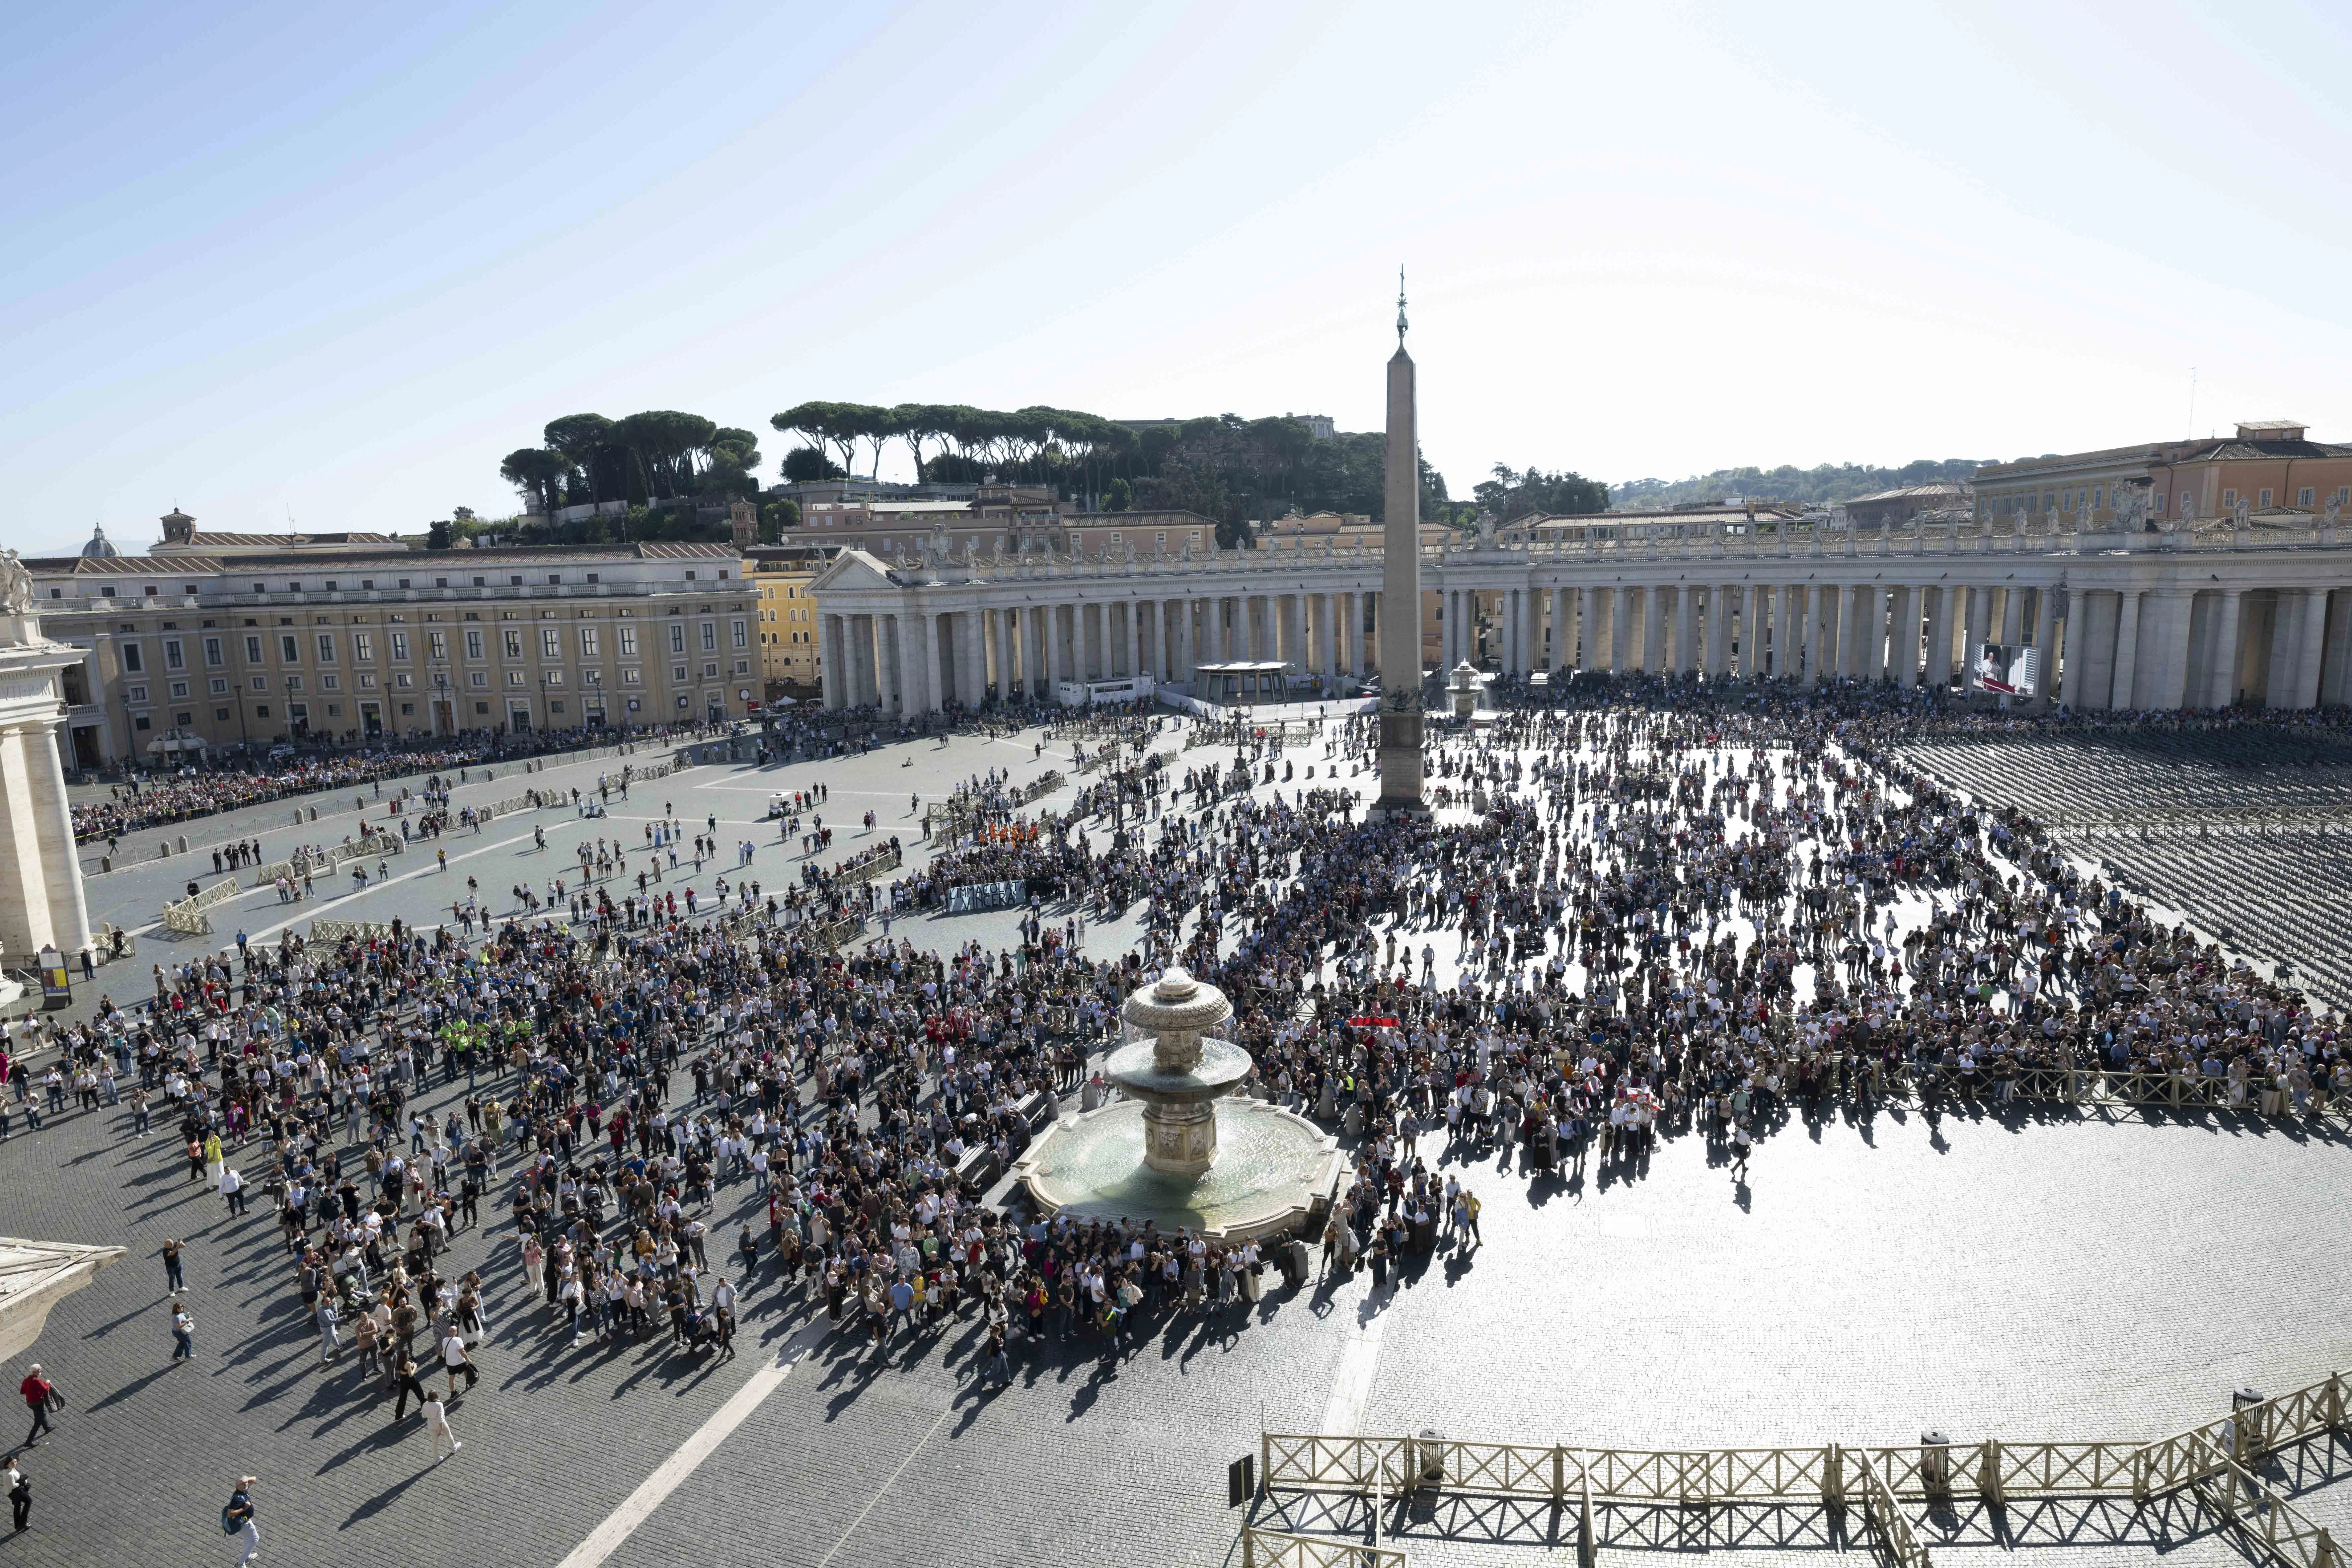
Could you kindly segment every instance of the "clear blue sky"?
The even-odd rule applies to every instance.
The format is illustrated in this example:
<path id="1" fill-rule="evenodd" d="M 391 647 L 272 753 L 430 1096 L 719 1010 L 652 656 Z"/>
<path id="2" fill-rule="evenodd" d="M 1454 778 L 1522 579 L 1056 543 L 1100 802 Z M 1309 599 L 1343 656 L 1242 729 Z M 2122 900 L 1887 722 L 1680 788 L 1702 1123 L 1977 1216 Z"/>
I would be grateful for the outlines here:
<path id="1" fill-rule="evenodd" d="M 1738 464 L 2015 456 L 2186 434 L 2195 364 L 2197 428 L 2282 415 L 2352 439 L 2352 322 L 2342 307 L 2352 230 L 2352 6 L 2280 4 L 1628 5 L 131 5 L 32 0 L 0 14 L 9 243 L 0 250 L 0 540 L 30 552 L 79 542 L 100 519 L 141 548 L 173 503 L 212 526 L 414 529 L 457 506 L 512 510 L 496 465 L 555 415 L 675 406 L 761 431 L 772 474 L 772 413 L 805 398 L 1077 406 L 1117 416 L 1324 411 L 1348 428 L 1376 428 L 1398 262 L 1408 264 L 1426 450 L 1460 494 L 1496 459 L 1620 479 Z"/>

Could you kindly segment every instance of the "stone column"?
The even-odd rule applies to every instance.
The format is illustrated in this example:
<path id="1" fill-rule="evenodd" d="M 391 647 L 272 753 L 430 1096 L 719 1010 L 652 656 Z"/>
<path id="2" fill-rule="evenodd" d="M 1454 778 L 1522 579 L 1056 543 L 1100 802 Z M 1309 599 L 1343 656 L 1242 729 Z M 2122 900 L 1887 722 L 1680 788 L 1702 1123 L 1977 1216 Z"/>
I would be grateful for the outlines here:
<path id="1" fill-rule="evenodd" d="M 908 702 L 909 689 L 917 666 L 914 655 L 912 616 L 904 613 L 897 613 L 887 617 L 884 653 L 887 677 L 883 705 L 886 711 L 903 715 L 912 710 Z"/>
<path id="2" fill-rule="evenodd" d="M 2044 706 L 2050 705 L 2059 679 L 2058 616 L 2058 589 L 2047 584 L 2037 586 L 2034 639 L 2040 668 L 2037 700 Z"/>
<path id="3" fill-rule="evenodd" d="M 1662 584 L 1649 584 L 1643 588 L 1643 610 L 1642 669 L 1646 676 L 1662 674 L 1665 668 L 1666 624 L 1663 603 L 1665 591 Z"/>
<path id="4" fill-rule="evenodd" d="M 2142 590 L 2126 589 L 2121 592 L 2109 707 L 2117 710 L 2135 710 L 2140 707 L 2137 648 L 2141 612 Z"/>
<path id="5" fill-rule="evenodd" d="M 1804 610 L 1801 587 L 1794 584 L 1782 584 L 1779 588 L 1771 634 L 1769 673 L 1776 678 L 1787 679 L 1799 675 L 1801 670 L 1801 652 L 1802 644 L 1801 619 Z"/>
<path id="6" fill-rule="evenodd" d="M 1065 628 L 1064 613 L 1065 605 L 1055 604 L 1044 607 L 1046 645 L 1043 672 L 1045 679 L 1043 694 L 1048 701 L 1058 701 L 1057 684 L 1069 679 L 1070 659 L 1069 655 L 1070 633 Z"/>
<path id="7" fill-rule="evenodd" d="M 1696 665 L 1698 650 L 1698 589 L 1686 579 L 1675 587 L 1676 596 L 1674 628 L 1673 671 L 1677 677 L 1690 674 Z"/>
<path id="8" fill-rule="evenodd" d="M 1364 654 L 1364 616 L 1366 595 L 1359 593 L 1341 595 L 1345 620 L 1345 638 L 1347 673 L 1360 679 L 1367 674 Z"/>
<path id="9" fill-rule="evenodd" d="M 2292 690 L 2292 706 L 2297 710 L 2309 710 L 2317 705 L 2320 691 L 2327 607 L 2327 591 L 2317 587 L 2295 590 L 2299 602 L 2296 652 Z"/>
<path id="10" fill-rule="evenodd" d="M 1954 589 L 1945 586 L 1918 588 L 1917 593 L 1933 595 L 1933 599 L 1928 611 L 1925 679 L 1930 689 L 1947 689 L 1951 684 L 1951 619 L 1949 612 Z"/>
<path id="11" fill-rule="evenodd" d="M 2004 590 L 2001 620 L 2001 643 L 2012 648 L 2024 641 L 2024 587 L 2012 583 Z"/>
<path id="12" fill-rule="evenodd" d="M 2163 710 L 2177 710 L 2185 705 L 2191 595 L 2179 588 L 2156 591 L 2154 604 L 2158 638 L 2151 649 L 2154 706 Z"/>
<path id="13" fill-rule="evenodd" d="M 854 705 L 860 707 L 878 706 L 881 677 L 877 667 L 877 617 L 870 615 L 858 615 L 850 617 L 849 626 L 851 646 L 850 654 Z"/>
<path id="14" fill-rule="evenodd" d="M 2322 704 L 2331 706 L 2344 705 L 2347 700 L 2347 692 L 2352 687 L 2352 592 L 2338 590 L 2330 595 L 2323 657 Z"/>
<path id="15" fill-rule="evenodd" d="M 925 670 L 928 685 L 925 706 L 929 711 L 940 711 L 951 701 L 950 676 L 959 662 L 949 644 L 953 629 L 953 618 L 950 618 L 943 629 L 940 615 L 927 611 L 922 618 L 925 642 L 929 645 Z"/>
<path id="16" fill-rule="evenodd" d="M 1595 590 L 1604 597 L 1607 614 L 1609 642 L 1606 668 L 1613 674 L 1622 674 L 1629 670 L 1632 647 L 1633 589 L 1621 584 Z"/>
<path id="17" fill-rule="evenodd" d="M 24 727 L 0 729 L 0 930 L 6 931 L 12 954 L 18 963 L 36 954 L 44 944 L 56 942 L 61 953 L 78 952 L 87 942 L 86 919 L 81 942 L 69 947 L 54 929 L 51 898 L 41 840 L 51 817 L 36 800 L 31 770 L 54 766 L 55 745 L 48 746 L 49 756 L 34 755 Z M 73 841 L 69 827 L 62 842 L 70 855 Z"/>
<path id="18" fill-rule="evenodd" d="M 50 936 L 61 954 L 71 958 L 90 948 L 91 931 L 77 854 L 58 733 L 62 721 L 34 721 L 19 731 L 25 750 L 23 764 L 29 786 L 33 835 L 37 842 L 47 898 Z"/>
<path id="19" fill-rule="evenodd" d="M 1904 584 L 1892 590 L 1895 604 L 1893 627 L 1890 636 L 1890 657 L 1895 660 L 1895 678 L 1900 688 L 1912 689 L 1918 685 L 1920 677 L 1920 637 L 1924 591 L 1914 584 Z"/>
<path id="20" fill-rule="evenodd" d="M 1961 666 L 1964 671 L 1963 689 L 1972 686 L 1978 649 L 1982 643 L 1992 640 L 1990 635 L 1992 589 L 1972 586 L 1967 590 L 1968 598 Z"/>
<path id="21" fill-rule="evenodd" d="M 1549 671 L 1557 673 L 1570 668 L 1573 662 L 1575 592 L 1566 587 L 1556 587 L 1549 591 L 1550 644 L 1548 663 Z"/>
<path id="22" fill-rule="evenodd" d="M 842 616 L 835 614 L 821 614 L 819 634 L 820 680 L 824 707 L 828 710 L 838 710 L 845 706 Z"/>
<path id="23" fill-rule="evenodd" d="M 958 614 L 959 690 L 960 700 L 967 709 L 976 709 L 985 700 L 987 681 L 984 612 L 975 608 Z"/>
<path id="24" fill-rule="evenodd" d="M 2213 646 L 2209 662 L 2207 689 L 2202 706 L 2223 709 L 2234 703 L 2237 694 L 2237 661 L 2239 649 L 2242 590 L 2231 588 L 2221 591 L 2214 618 Z"/>

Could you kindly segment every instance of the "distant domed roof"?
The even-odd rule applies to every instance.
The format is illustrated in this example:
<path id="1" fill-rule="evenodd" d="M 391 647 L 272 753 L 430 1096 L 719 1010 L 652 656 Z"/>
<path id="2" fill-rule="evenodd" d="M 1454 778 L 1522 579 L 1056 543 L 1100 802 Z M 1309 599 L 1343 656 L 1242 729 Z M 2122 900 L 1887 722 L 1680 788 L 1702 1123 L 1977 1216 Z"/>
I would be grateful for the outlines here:
<path id="1" fill-rule="evenodd" d="M 79 554 L 82 558 L 111 558 L 119 556 L 120 552 L 104 535 L 102 526 L 93 525 L 93 538 L 81 548 Z"/>

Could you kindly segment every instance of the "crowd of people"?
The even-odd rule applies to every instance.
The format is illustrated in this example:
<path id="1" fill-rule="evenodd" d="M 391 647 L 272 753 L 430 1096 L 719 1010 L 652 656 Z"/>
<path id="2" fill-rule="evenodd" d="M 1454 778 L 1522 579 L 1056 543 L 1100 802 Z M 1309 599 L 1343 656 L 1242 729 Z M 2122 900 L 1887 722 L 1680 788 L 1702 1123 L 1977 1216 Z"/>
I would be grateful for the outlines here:
<path id="1" fill-rule="evenodd" d="M 1244 735 L 1238 752 L 1103 769 L 1057 811 L 1025 813 L 1001 773 L 960 789 L 957 833 L 883 900 L 902 914 L 971 879 L 1024 884 L 1019 942 L 840 941 L 835 919 L 877 909 L 877 884 L 834 862 L 818 790 L 789 800 L 771 853 L 800 849 L 797 875 L 753 876 L 761 847 L 665 814 L 639 844 L 585 842 L 533 919 L 318 942 L 286 933 L 159 972 L 153 1003 L 55 1030 L 49 1066 L 0 1058 L 24 1116 L 111 1114 L 126 1138 L 169 1138 L 235 1215 L 258 1187 L 285 1244 L 285 1289 L 327 1363 L 358 1352 L 348 1394 L 406 1413 L 437 1392 L 436 1445 L 479 1354 L 660 1343 L 664 1353 L 730 1355 L 742 1314 L 792 1300 L 885 1353 L 969 1320 L 974 1374 L 1002 1383 L 1027 1345 L 1127 1355 L 1158 1325 L 1258 1300 L 1269 1283 L 1370 1268 L 1377 1289 L 1438 1249 L 1475 1255 L 1496 1179 L 1637 1178 L 1667 1140 L 1696 1139 L 1743 1182 L 1790 1123 L 1903 1097 L 2000 1111 L 2090 1091 L 2284 1119 L 2327 1113 L 2352 1097 L 2352 1047 L 2336 1017 L 2103 880 L 2022 816 L 1957 796 L 1902 761 L 1904 743 L 1964 723 L 1926 693 L 1589 679 L 1505 692 L 1506 710 L 1478 730 L 1433 729 L 1425 761 L 1436 813 L 1367 820 L 1378 733 L 1370 716 L 1337 721 L 1314 738 Z M 1225 989 L 1256 1070 L 1246 1087 L 1339 1131 L 1353 1171 L 1313 1234 L 1242 1241 L 981 1201 L 1069 1089 L 1100 1096 L 1085 1061 L 1114 1038 L 1122 997 L 1174 963 Z M 1082 925 L 1141 905 L 1130 952 L 1089 957 Z M 714 898 L 677 897 L 709 859 L 722 868 Z"/>
<path id="2" fill-rule="evenodd" d="M 362 748 L 303 751 L 286 746 L 265 752 L 225 752 L 204 764 L 132 773 L 123 782 L 108 786 L 105 797 L 77 801 L 70 808 L 77 842 L 116 841 L 128 833 L 293 796 L 363 785 L 417 773 L 447 773 L 627 740 L 659 741 L 690 740 L 719 731 L 708 724 L 679 724 L 620 731 L 602 730 L 544 731 L 521 735 L 482 730 L 399 743 L 374 740 Z"/>

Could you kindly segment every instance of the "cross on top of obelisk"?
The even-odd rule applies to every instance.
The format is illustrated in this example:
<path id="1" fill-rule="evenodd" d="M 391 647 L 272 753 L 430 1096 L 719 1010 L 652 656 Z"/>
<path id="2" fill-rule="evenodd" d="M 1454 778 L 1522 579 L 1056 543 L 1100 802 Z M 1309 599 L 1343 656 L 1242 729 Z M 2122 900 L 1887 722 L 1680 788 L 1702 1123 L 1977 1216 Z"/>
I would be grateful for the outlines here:
<path id="1" fill-rule="evenodd" d="M 1397 330 L 1399 337 L 1399 349 L 1402 351 L 1407 326 L 1404 270 L 1401 263 L 1400 269 L 1400 289 L 1398 301 Z"/>

